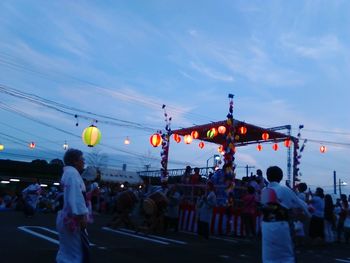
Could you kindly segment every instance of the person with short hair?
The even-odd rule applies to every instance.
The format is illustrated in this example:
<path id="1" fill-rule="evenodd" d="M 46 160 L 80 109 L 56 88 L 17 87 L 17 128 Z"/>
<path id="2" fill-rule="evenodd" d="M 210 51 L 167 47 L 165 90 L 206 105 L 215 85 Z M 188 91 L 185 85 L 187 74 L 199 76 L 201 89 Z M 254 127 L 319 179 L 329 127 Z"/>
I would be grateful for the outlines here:
<path id="1" fill-rule="evenodd" d="M 64 163 L 63 174 L 61 180 L 61 185 L 63 188 L 64 194 L 63 202 L 64 202 L 62 210 L 58 211 L 56 224 L 59 235 L 59 250 L 56 257 L 56 263 L 74 263 L 89 262 L 89 243 L 86 230 L 89 212 L 84 194 L 87 191 L 81 175 L 84 169 L 84 161 L 83 154 L 80 150 L 74 149 L 68 149 L 64 156 Z"/>
<path id="2" fill-rule="evenodd" d="M 306 203 L 301 200 L 290 188 L 279 184 L 283 177 L 283 171 L 277 166 L 273 166 L 268 168 L 266 173 L 269 184 L 267 187 L 262 190 L 261 199 L 263 215 L 262 230 L 262 257 L 264 263 L 275 263 L 279 262 L 290 263 L 295 263 L 295 257 L 291 234 L 290 213 L 291 209 L 296 208 L 296 209 L 300 208 L 307 216 L 310 216 Z"/>

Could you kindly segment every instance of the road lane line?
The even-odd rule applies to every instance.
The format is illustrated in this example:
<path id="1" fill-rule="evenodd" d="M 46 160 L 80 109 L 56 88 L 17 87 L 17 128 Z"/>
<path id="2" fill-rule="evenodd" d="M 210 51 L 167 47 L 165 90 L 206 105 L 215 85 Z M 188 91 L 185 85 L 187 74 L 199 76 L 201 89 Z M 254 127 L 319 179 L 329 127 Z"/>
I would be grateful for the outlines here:
<path id="1" fill-rule="evenodd" d="M 102 229 L 108 231 L 116 233 L 133 237 L 149 241 L 161 244 L 168 245 L 171 243 L 166 242 L 151 238 L 148 238 L 143 236 L 137 235 L 130 233 L 109 228 L 110 227 L 102 227 Z"/>
<path id="2" fill-rule="evenodd" d="M 57 240 L 46 236 L 38 233 L 34 231 L 28 229 L 24 226 L 19 226 L 21 227 L 16 227 L 19 229 L 23 231 L 33 235 L 41 238 L 51 242 L 55 244 L 59 245 L 59 241 Z"/>
<path id="3" fill-rule="evenodd" d="M 234 243 L 238 243 L 238 241 L 232 239 L 228 239 L 214 236 L 209 236 L 209 239 L 212 239 L 225 241 Z"/>
<path id="4" fill-rule="evenodd" d="M 168 238 L 167 238 L 160 236 L 150 234 L 140 233 L 141 232 L 137 233 L 137 234 L 148 237 L 152 237 L 157 239 L 171 242 L 179 244 L 186 245 L 187 243 L 187 242 L 174 239 Z M 123 228 L 120 228 L 120 230 L 125 231 L 131 233 L 135 233 L 135 231 Z"/>
<path id="5" fill-rule="evenodd" d="M 48 228 L 40 226 L 20 226 L 22 227 L 17 227 L 24 231 L 26 230 L 22 229 L 23 228 L 27 229 L 28 231 L 28 229 L 27 228 L 41 229 L 46 231 L 57 235 L 58 237 L 58 232 Z M 42 236 L 46 236 L 44 235 L 43 235 L 31 230 L 29 230 L 30 231 Z M 92 246 L 96 246 L 96 244 L 90 242 L 89 245 Z M 48 237 L 46 237 L 50 239 L 52 238 Z M 51 239 L 54 240 L 56 239 Z"/>

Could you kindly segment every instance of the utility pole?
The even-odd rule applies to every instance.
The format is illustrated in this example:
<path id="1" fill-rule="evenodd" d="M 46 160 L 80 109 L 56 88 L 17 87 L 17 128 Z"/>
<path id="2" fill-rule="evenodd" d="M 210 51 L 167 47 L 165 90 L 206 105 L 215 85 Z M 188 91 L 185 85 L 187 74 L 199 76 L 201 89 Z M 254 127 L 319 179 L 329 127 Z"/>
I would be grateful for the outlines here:
<path id="1" fill-rule="evenodd" d="M 340 197 L 342 195 L 341 188 L 341 183 L 342 185 L 341 179 L 339 179 L 339 191 Z"/>
<path id="2" fill-rule="evenodd" d="M 334 194 L 336 195 L 337 194 L 336 181 L 336 171 L 333 171 L 333 175 L 334 189 Z"/>
<path id="3" fill-rule="evenodd" d="M 249 172 L 250 167 L 251 168 L 255 168 L 255 166 L 251 166 L 247 165 L 245 167 L 246 171 L 246 175 L 248 178 Z"/>

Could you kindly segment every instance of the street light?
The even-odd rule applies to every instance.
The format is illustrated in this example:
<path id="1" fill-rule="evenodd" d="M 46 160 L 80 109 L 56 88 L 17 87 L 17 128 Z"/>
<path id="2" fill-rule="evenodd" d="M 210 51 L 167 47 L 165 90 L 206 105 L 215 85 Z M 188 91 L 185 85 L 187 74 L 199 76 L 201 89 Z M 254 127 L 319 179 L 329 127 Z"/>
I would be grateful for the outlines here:
<path id="1" fill-rule="evenodd" d="M 206 165 L 206 174 L 208 177 L 209 162 L 209 160 L 213 158 L 213 167 L 217 165 L 217 163 L 220 159 L 220 155 L 216 154 L 215 154 L 212 156 L 208 159 L 207 158 Z"/>
<path id="2" fill-rule="evenodd" d="M 343 181 L 342 182 L 340 178 L 339 180 L 339 194 L 341 195 L 342 194 L 341 190 L 341 186 L 346 186 L 347 184 L 347 183 Z"/>

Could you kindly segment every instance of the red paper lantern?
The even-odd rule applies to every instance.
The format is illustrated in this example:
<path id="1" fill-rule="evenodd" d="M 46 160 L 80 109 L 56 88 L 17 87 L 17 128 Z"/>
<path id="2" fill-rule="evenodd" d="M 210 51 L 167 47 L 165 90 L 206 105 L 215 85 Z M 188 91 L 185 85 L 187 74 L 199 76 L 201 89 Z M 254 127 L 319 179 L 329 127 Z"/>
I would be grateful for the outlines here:
<path id="1" fill-rule="evenodd" d="M 157 147 L 161 145 L 162 141 L 162 138 L 160 134 L 156 133 L 154 134 L 150 137 L 150 142 L 153 147 Z"/>
<path id="2" fill-rule="evenodd" d="M 177 134 L 173 134 L 173 139 L 176 140 L 174 141 L 178 143 L 181 142 L 181 137 Z"/>
<path id="3" fill-rule="evenodd" d="M 219 126 L 218 129 L 218 133 L 221 134 L 225 134 L 226 130 L 226 127 L 224 126 Z"/>
<path id="4" fill-rule="evenodd" d="M 292 141 L 290 139 L 286 139 L 284 142 L 284 144 L 288 149 L 291 145 Z"/>
<path id="5" fill-rule="evenodd" d="M 269 138 L 269 134 L 266 132 L 265 131 L 262 135 L 262 139 L 264 140 L 268 140 Z"/>
<path id="6" fill-rule="evenodd" d="M 327 151 L 327 147 L 323 145 L 320 147 L 320 152 L 323 153 L 325 153 Z"/>
<path id="7" fill-rule="evenodd" d="M 33 142 L 32 141 L 29 145 L 30 150 L 31 149 L 34 149 L 36 146 L 37 145 Z"/>
<path id="8" fill-rule="evenodd" d="M 190 135 L 185 135 L 184 137 L 184 141 L 186 144 L 190 144 L 192 141 L 192 136 Z"/>
<path id="9" fill-rule="evenodd" d="M 205 145 L 204 142 L 200 142 L 199 145 L 199 146 L 201 149 L 204 148 Z"/>
<path id="10" fill-rule="evenodd" d="M 199 135 L 198 131 L 193 131 L 192 130 L 191 135 L 193 139 L 196 139 L 200 136 Z"/>
<path id="11" fill-rule="evenodd" d="M 245 126 L 241 126 L 239 129 L 239 132 L 243 135 L 247 133 L 247 128 Z"/>
<path id="12" fill-rule="evenodd" d="M 277 143 L 274 143 L 272 146 L 273 150 L 275 151 L 279 150 L 277 149 L 279 148 Z"/>
<path id="13" fill-rule="evenodd" d="M 261 151 L 263 148 L 261 144 L 258 144 L 256 148 L 257 148 L 258 151 Z"/>

